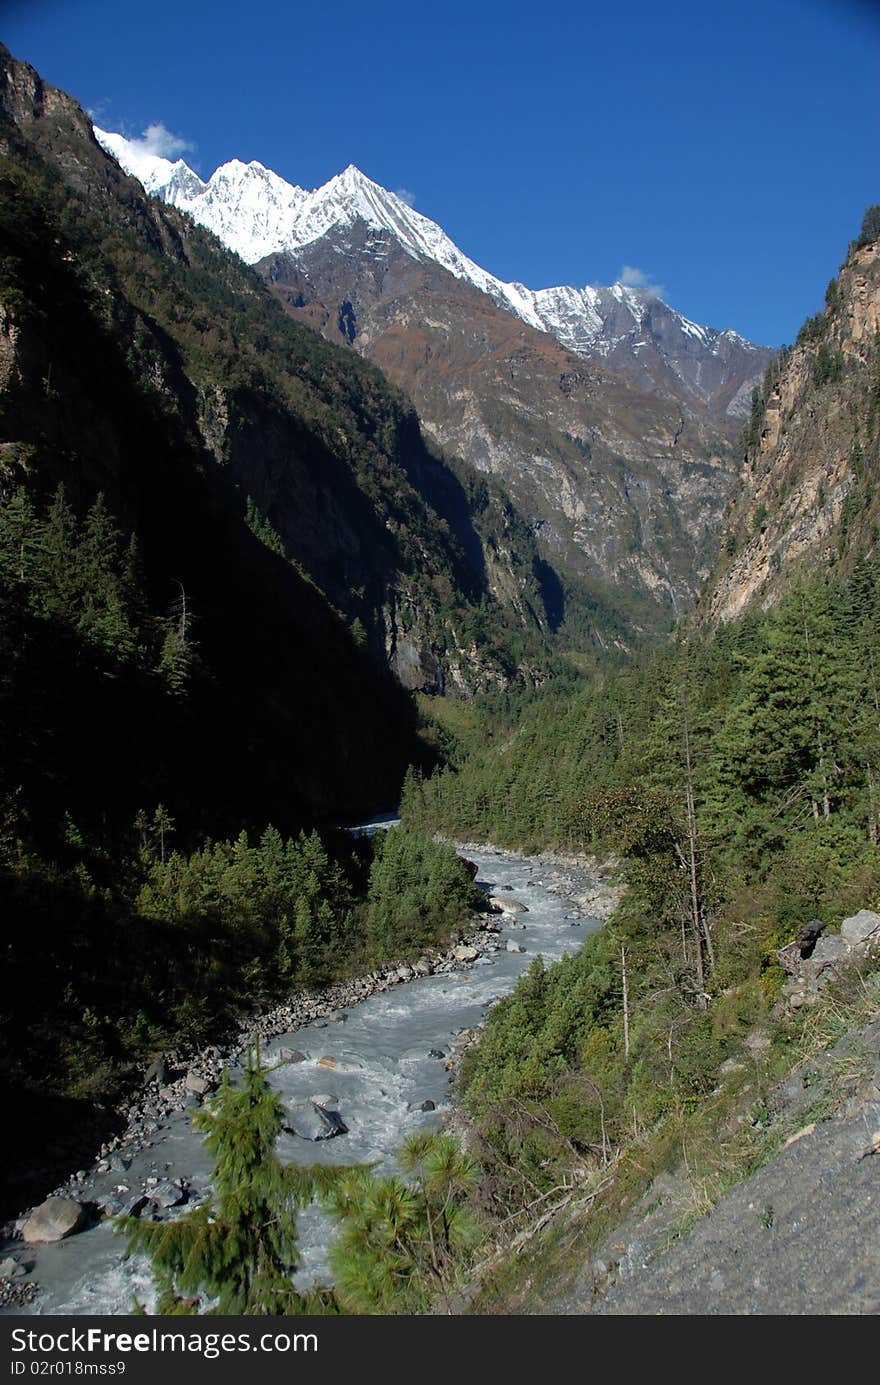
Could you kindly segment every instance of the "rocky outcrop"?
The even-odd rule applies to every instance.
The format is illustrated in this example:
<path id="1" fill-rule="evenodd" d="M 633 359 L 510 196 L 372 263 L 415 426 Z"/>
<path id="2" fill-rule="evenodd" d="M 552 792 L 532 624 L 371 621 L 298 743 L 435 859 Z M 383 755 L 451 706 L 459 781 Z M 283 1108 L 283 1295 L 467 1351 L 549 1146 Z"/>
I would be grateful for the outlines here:
<path id="1" fill-rule="evenodd" d="M 413 259 L 394 239 L 379 237 L 356 225 L 327 235 L 293 255 L 273 254 L 258 266 L 286 310 L 333 339 L 339 339 L 337 301 L 343 297 L 350 309 L 346 339 L 408 393 L 432 437 L 477 469 L 498 476 L 533 526 L 544 557 L 573 576 L 637 590 L 661 604 L 689 603 L 712 565 L 717 522 L 736 475 L 732 445 L 740 428 L 732 398 L 751 388 L 774 353 L 744 342 L 735 366 L 736 341 L 725 342 L 726 366 L 715 353 L 716 387 L 709 389 L 710 367 L 704 362 L 698 371 L 703 393 L 684 384 L 685 365 L 700 343 L 680 344 L 679 356 L 667 360 L 659 348 L 633 350 L 629 336 L 588 360 L 504 310 L 488 296 L 436 264 Z M 634 339 L 664 341 L 672 331 L 656 301 Z"/>
<path id="2" fill-rule="evenodd" d="M 880 1202 L 877 1197 L 877 1161 L 880 1156 L 880 1012 L 857 1032 L 845 1035 L 832 1049 L 803 1065 L 771 1096 L 767 1121 L 781 1148 L 767 1164 L 732 1190 L 686 1234 L 676 1239 L 684 1223 L 693 1219 L 694 1191 L 684 1170 L 656 1178 L 630 1222 L 615 1231 L 579 1280 L 579 1289 L 551 1311 L 630 1315 L 868 1315 L 880 1312 Z M 861 1067 L 864 1074 L 857 1089 L 821 1117 L 810 1117 L 825 1076 Z"/>
<path id="3" fill-rule="evenodd" d="M 858 913 L 843 920 L 839 933 L 822 934 L 814 943 L 811 939 L 804 945 L 800 939 L 778 950 L 777 956 L 788 976 L 781 993 L 783 1007 L 790 1013 L 818 1001 L 823 991 L 834 981 L 839 970 L 849 965 L 852 961 L 880 956 L 880 914 L 863 908 Z"/>
<path id="4" fill-rule="evenodd" d="M 761 396 L 757 399 L 738 485 L 725 515 L 719 565 L 700 607 L 705 620 L 732 621 L 752 605 L 767 609 L 788 589 L 796 572 L 845 568 L 859 551 L 869 558 L 876 553 L 880 495 L 877 484 L 880 468 L 876 402 L 880 378 L 880 243 L 876 238 L 853 247 L 837 278 L 829 286 L 825 311 L 805 324 L 794 347 L 768 376 Z"/>

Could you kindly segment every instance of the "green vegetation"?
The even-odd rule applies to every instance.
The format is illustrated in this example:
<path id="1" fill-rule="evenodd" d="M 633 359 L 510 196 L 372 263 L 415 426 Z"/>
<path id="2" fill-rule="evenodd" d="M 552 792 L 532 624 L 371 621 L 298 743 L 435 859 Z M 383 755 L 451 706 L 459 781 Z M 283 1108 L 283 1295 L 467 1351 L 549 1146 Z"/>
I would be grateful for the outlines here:
<path id="1" fill-rule="evenodd" d="M 467 1208 L 479 1171 L 451 1137 L 424 1131 L 405 1140 L 398 1157 L 403 1176 L 378 1176 L 370 1166 L 283 1165 L 274 1150 L 287 1115 L 282 1100 L 269 1083 L 258 1053 L 251 1054 L 239 1085 L 233 1087 L 226 1073 L 218 1092 L 193 1118 L 213 1159 L 210 1198 L 185 1216 L 159 1224 L 129 1216 L 117 1218 L 116 1229 L 126 1237 L 128 1254 L 143 1253 L 152 1261 L 158 1314 L 289 1315 L 344 1312 L 393 1314 L 428 1311 L 439 1298 L 446 1300 L 466 1268 L 476 1240 L 476 1224 Z M 300 1293 L 292 1282 L 298 1266 L 297 1214 L 315 1199 L 323 1203 L 338 1225 L 330 1258 L 336 1281 L 333 1289 L 319 1287 Z"/>
<path id="2" fill-rule="evenodd" d="M 408 762 L 430 763 L 434 751 L 419 734 L 416 708 L 385 666 L 385 620 L 416 631 L 439 662 L 459 638 L 480 645 L 489 679 L 517 677 L 524 652 L 533 663 L 543 648 L 541 604 L 528 544 L 521 558 L 522 619 L 490 595 L 481 546 L 505 506 L 496 486 L 457 472 L 426 447 L 413 412 L 374 369 L 287 318 L 257 276 L 189 221 L 145 199 L 95 145 L 87 120 L 72 110 L 22 128 L 0 112 L 0 290 L 18 355 L 0 398 L 0 905 L 6 925 L 1 1077 L 10 1118 L 36 1094 L 107 1098 L 151 1050 L 216 1034 L 239 1012 L 386 957 L 388 945 L 410 951 L 452 926 L 455 904 L 424 893 L 441 885 L 460 901 L 471 885 L 438 850 L 399 864 L 404 914 L 371 888 L 372 847 L 334 836 L 327 825 L 393 804 Z M 528 530 L 511 510 L 503 520 L 513 550 Z"/>
<path id="3" fill-rule="evenodd" d="M 816 352 L 812 369 L 814 383 L 819 387 L 830 383 L 835 384 L 843 378 L 845 363 L 841 352 L 831 347 L 827 342 L 821 341 Z"/>
<path id="4" fill-rule="evenodd" d="M 495 737 L 460 766 L 408 784 L 403 811 L 409 823 L 512 844 L 619 853 L 627 891 L 614 917 L 578 954 L 546 970 L 538 960 L 510 996 L 493 1009 L 481 1043 L 465 1060 L 460 1091 L 476 1132 L 475 1150 L 490 1173 L 500 1204 L 522 1206 L 579 1168 L 589 1172 L 640 1133 L 700 1110 L 717 1085 L 720 1064 L 740 1053 L 744 1035 L 768 1010 L 783 977 L 774 953 L 816 914 L 832 922 L 880 895 L 877 776 L 880 759 L 880 646 L 875 617 L 880 592 L 874 567 L 862 562 L 847 582 L 812 582 L 791 592 L 770 615 L 752 616 L 705 638 L 691 632 L 618 672 L 596 679 L 577 697 L 539 699 L 505 735 Z"/>
<path id="5" fill-rule="evenodd" d="M 466 915 L 467 910 L 481 902 L 483 896 L 474 885 L 462 861 L 448 845 L 436 843 L 421 833 L 401 830 L 376 834 L 368 895 L 367 937 L 375 950 L 385 956 L 392 956 L 428 945 L 436 940 L 438 929 L 450 929 Z"/>
<path id="6" fill-rule="evenodd" d="M 791 354 L 791 347 L 783 345 L 766 370 L 761 385 L 753 389 L 749 419 L 743 433 L 741 446 L 744 452 L 748 454 L 754 453 L 760 441 L 765 419 L 766 404 L 777 387 L 786 364 Z M 821 330 L 825 319 L 820 315 L 815 319 L 811 319 L 814 327 L 800 329 L 810 331 Z"/>
<path id="7" fill-rule="evenodd" d="M 254 842 L 243 832 L 235 841 L 208 841 L 188 854 L 171 849 L 175 824 L 161 804 L 153 814 L 141 812 L 131 827 L 128 853 L 110 859 L 94 850 L 70 827 L 69 864 L 48 863 L 33 855 L 7 830 L 0 867 L 0 898 L 17 926 L 7 939 L 2 1076 L 10 1086 L 86 1096 L 111 1096 L 133 1063 L 166 1046 L 203 1042 L 220 1034 L 237 1012 L 282 999 L 294 989 L 363 973 L 377 964 L 440 942 L 462 923 L 474 895 L 468 869 L 452 850 L 413 833 L 394 831 L 354 842 L 344 834 L 322 840 L 316 832 L 286 839 L 271 826 Z"/>
<path id="8" fill-rule="evenodd" d="M 297 1293 L 291 1280 L 297 1266 L 297 1212 L 312 1200 L 317 1190 L 329 1185 L 337 1171 L 280 1163 L 273 1146 L 283 1127 L 285 1112 L 280 1098 L 270 1087 L 257 1059 L 251 1056 L 239 1087 L 233 1087 L 226 1076 L 215 1099 L 194 1115 L 194 1125 L 205 1132 L 205 1145 L 214 1159 L 211 1198 L 187 1215 L 172 1222 L 156 1223 L 131 1217 L 121 1218 L 117 1226 L 126 1236 L 128 1253 L 144 1252 L 151 1258 L 157 1290 L 157 1312 L 164 1314 L 191 1314 L 200 1312 L 203 1297 L 214 1304 L 204 1312 L 223 1315 L 271 1316 L 319 1312 L 333 1301 L 326 1295 Z"/>
<path id="9" fill-rule="evenodd" d="M 0 114 L 0 286 L 14 359 L 3 385 L 0 452 L 0 908 L 7 923 L 0 1031 L 7 1117 L 21 1092 L 107 1100 L 146 1055 L 217 1036 L 242 1011 L 436 943 L 474 902 L 467 868 L 431 831 L 621 855 L 627 894 L 613 921 L 572 959 L 530 972 L 493 1014 L 460 1079 L 490 1206 L 507 1218 L 607 1169 L 621 1148 L 652 1136 L 654 1163 L 695 1129 L 717 1091 L 720 1066 L 767 1010 L 782 981 L 774 953 L 815 913 L 832 921 L 880 894 L 880 643 L 876 565 L 854 557 L 843 579 L 803 582 L 775 608 L 708 636 L 686 631 L 628 660 L 597 655 L 661 621 L 648 598 L 624 603 L 598 583 L 564 587 L 499 487 L 427 447 L 413 411 L 370 366 L 287 318 L 256 275 L 186 218 L 148 202 L 96 148 L 84 118 L 63 111 L 22 130 Z M 329 1198 L 343 1227 L 337 1263 L 341 1303 L 353 1311 L 419 1311 L 452 1288 L 471 1251 L 473 1163 L 442 1137 L 410 1142 L 401 1156 L 408 1182 L 352 1171 L 340 1182 L 282 1168 L 272 1152 L 282 1113 L 256 1062 L 199 1117 L 216 1160 L 213 1202 L 175 1224 L 128 1226 L 131 1245 L 153 1256 L 165 1308 L 185 1312 L 189 1294 L 217 1298 L 219 1312 L 302 1312 L 304 1301 L 292 1288 L 298 1210 L 316 1191 Z M 478 705 L 425 725 L 384 664 L 391 633 L 485 694 Z M 854 552 L 872 490 L 880 378 L 838 532 L 842 552 Z M 841 305 L 839 284 L 797 339 L 811 348 L 814 385 L 831 390 L 845 372 L 828 327 Z M 393 801 L 408 763 L 404 829 L 355 843 L 326 824 Z M 784 353 L 754 395 L 745 446 L 756 448 Z M 857 247 L 880 225 L 870 208 Z"/>
<path id="10" fill-rule="evenodd" d="M 850 245 L 850 254 L 880 238 L 880 204 L 875 204 L 868 208 L 865 213 L 859 235 Z"/>
<path id="11" fill-rule="evenodd" d="M 326 1200 L 340 1227 L 331 1255 L 336 1296 L 344 1312 L 378 1314 L 426 1312 L 439 1297 L 445 1300 L 465 1272 L 477 1238 L 477 1228 L 466 1203 L 478 1179 L 478 1168 L 451 1137 L 427 1132 L 407 1138 L 397 1158 L 405 1177 L 379 1176 L 367 1168 L 357 1169 L 334 1184 Z"/>

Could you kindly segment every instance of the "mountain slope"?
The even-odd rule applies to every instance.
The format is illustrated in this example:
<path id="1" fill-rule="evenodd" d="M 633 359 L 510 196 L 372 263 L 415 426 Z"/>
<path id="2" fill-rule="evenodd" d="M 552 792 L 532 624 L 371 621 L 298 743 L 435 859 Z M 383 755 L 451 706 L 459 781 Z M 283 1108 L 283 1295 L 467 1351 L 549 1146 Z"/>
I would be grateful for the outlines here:
<path id="1" fill-rule="evenodd" d="M 735 336 L 698 327 L 640 289 L 529 290 L 500 282 L 469 260 L 438 227 L 352 167 L 311 194 L 290 186 L 258 164 L 229 163 L 204 184 L 183 165 L 144 156 L 122 137 L 99 132 L 100 139 L 156 194 L 190 212 L 256 265 L 288 312 L 335 341 L 350 343 L 408 393 L 432 437 L 476 468 L 500 478 L 534 530 L 544 559 L 564 574 L 570 609 L 584 592 L 602 608 L 625 609 L 644 628 L 692 602 L 713 561 L 717 520 L 731 485 L 738 412 L 771 354 Z"/>
<path id="2" fill-rule="evenodd" d="M 145 600 L 159 625 L 183 601 L 200 672 L 192 702 L 169 702 L 145 688 L 137 735 L 126 725 L 121 685 L 114 715 L 89 721 L 98 757 L 111 775 L 87 791 L 94 810 L 129 821 L 143 804 L 162 799 L 180 821 L 212 831 L 241 820 L 290 822 L 382 806 L 392 797 L 416 746 L 413 708 L 385 669 L 388 664 L 408 686 L 472 688 L 529 674 L 545 639 L 540 570 L 527 528 L 497 487 L 449 466 L 425 445 L 411 409 L 370 366 L 284 317 L 259 279 L 201 229 L 147 196 L 98 146 L 82 108 L 3 50 L 0 54 L 0 151 L 3 185 L 0 369 L 0 483 L 3 501 L 12 503 L 20 486 L 43 508 L 61 481 L 69 504 L 82 516 L 101 491 L 117 527 L 139 539 Z M 12 715 L 3 728 L 8 786 L 39 779 L 47 820 L 80 770 L 53 760 L 50 707 L 35 750 Z M 62 743 L 85 753 L 88 742 L 71 733 Z M 110 736 L 120 753 L 102 754 Z"/>
<path id="3" fill-rule="evenodd" d="M 589 366 L 549 337 L 497 308 L 486 296 L 435 265 L 414 260 L 394 240 L 354 227 L 341 241 L 334 231 L 294 258 L 280 254 L 260 262 L 260 270 L 286 307 L 332 338 L 344 324 L 358 349 L 408 392 L 431 436 L 503 482 L 535 529 L 548 561 L 571 575 L 657 596 L 670 606 L 691 599 L 712 558 L 706 545 L 727 492 L 732 461 L 729 445 L 710 424 L 682 411 L 677 401 L 636 386 L 605 365 Z"/>
<path id="4" fill-rule="evenodd" d="M 693 401 L 721 414 L 740 416 L 747 412 L 751 385 L 768 354 L 731 330 L 720 331 L 691 322 L 647 290 L 618 283 L 608 288 L 559 286 L 535 291 L 521 284 L 502 281 L 468 258 L 437 225 L 352 165 L 313 192 L 287 183 L 258 162 L 229 161 L 204 182 L 184 163 L 144 154 L 136 144 L 115 133 L 95 130 L 100 142 L 153 194 L 193 215 L 251 264 L 278 252 L 298 258 L 303 250 L 332 232 L 345 233 L 361 227 L 395 241 L 414 260 L 439 265 L 533 328 L 548 332 L 573 354 L 628 365 L 634 379 L 662 386 L 671 376 Z"/>
<path id="5" fill-rule="evenodd" d="M 880 213 L 873 207 L 837 276 L 828 286 L 825 311 L 806 321 L 793 348 L 768 373 L 754 399 L 746 453 L 737 488 L 725 517 L 726 537 L 716 573 L 700 606 L 712 621 L 732 619 L 754 604 L 766 608 L 775 603 L 800 571 L 848 569 L 858 556 L 876 557 L 880 516 L 880 438 Z"/>

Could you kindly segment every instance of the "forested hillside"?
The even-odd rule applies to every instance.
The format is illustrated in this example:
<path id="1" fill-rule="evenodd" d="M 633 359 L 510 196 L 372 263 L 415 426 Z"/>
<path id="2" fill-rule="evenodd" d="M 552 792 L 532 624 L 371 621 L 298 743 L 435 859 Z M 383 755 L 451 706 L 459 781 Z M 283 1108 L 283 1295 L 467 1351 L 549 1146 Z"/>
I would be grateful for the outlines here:
<path id="1" fill-rule="evenodd" d="M 432 946 L 456 931 L 479 901 L 467 864 L 432 834 L 608 856 L 626 888 L 622 906 L 577 954 L 548 969 L 539 961 L 492 1013 L 460 1070 L 459 1089 L 481 1173 L 447 1141 L 409 1146 L 409 1172 L 424 1183 L 412 1262 L 444 1288 L 455 1270 L 452 1210 L 465 1201 L 489 1235 L 615 1162 L 618 1152 L 650 1137 L 652 1169 L 677 1153 L 754 1026 L 777 1014 L 770 1048 L 795 1032 L 773 1007 L 784 983 L 779 948 L 880 898 L 880 587 L 876 559 L 880 465 L 877 209 L 872 208 L 826 303 L 757 391 L 718 567 L 699 612 L 654 648 L 633 638 L 659 621 L 650 572 L 621 596 L 592 568 L 564 579 L 536 547 L 535 528 L 494 481 L 426 443 L 415 413 L 375 367 L 289 318 L 257 275 L 183 214 L 150 201 L 95 142 L 86 113 L 0 47 L 0 911 L 5 922 L 0 1077 L 18 1159 L 93 1103 L 111 1101 L 156 1052 L 212 1042 L 243 1015 L 287 995 Z M 387 1269 L 387 1235 L 407 1188 L 363 1172 L 341 1194 L 344 1303 L 390 1311 L 431 1301 L 420 1280 L 408 1299 Z M 356 841 L 337 826 L 395 803 L 403 783 L 403 830 Z M 710 554 L 702 481 L 686 464 L 701 564 Z M 566 449 L 590 462 L 590 444 L 566 429 Z M 361 1276 L 375 1261 L 384 1276 L 380 1293 Z M 601 506 L 587 515 L 601 548 Z M 640 567 L 633 534 L 626 570 Z"/>
<path id="2" fill-rule="evenodd" d="M 407 687 L 530 681 L 546 641 L 541 582 L 527 530 L 501 492 L 427 450 L 413 414 L 375 370 L 286 319 L 256 276 L 184 217 L 153 205 L 95 143 L 84 111 L 3 50 L 0 54 L 0 894 L 7 980 L 0 1020 L 8 1111 L 27 1093 L 107 1095 L 142 1056 L 171 1041 L 193 1042 L 228 1023 L 234 1011 L 439 935 L 465 912 L 471 885 L 454 860 L 437 874 L 431 843 L 418 844 L 398 867 L 393 904 L 371 923 L 384 892 L 371 875 L 371 852 L 310 831 L 394 803 L 406 764 L 429 755 Z"/>
<path id="3" fill-rule="evenodd" d="M 462 1096 L 499 1196 L 514 1205 L 562 1183 L 585 1158 L 623 1147 L 668 1120 L 669 1150 L 681 1153 L 682 1121 L 717 1091 L 722 1063 L 740 1054 L 748 1030 L 766 1018 L 786 977 L 776 955 L 816 917 L 829 926 L 880 898 L 880 590 L 872 531 L 858 512 L 841 534 L 826 566 L 807 572 L 794 560 L 781 567 L 775 605 L 718 626 L 686 623 L 659 649 L 589 675 L 579 693 L 540 697 L 520 712 L 494 717 L 457 766 L 407 784 L 405 818 L 424 828 L 519 846 L 544 846 L 618 856 L 627 893 L 612 920 L 573 958 L 546 970 L 538 960 L 510 998 L 498 1004 L 462 1075 Z M 876 410 L 863 427 L 857 495 L 873 494 L 878 477 Z M 840 391 L 849 389 L 854 365 L 836 378 Z M 840 403 L 832 389 L 825 399 L 826 417 Z"/>

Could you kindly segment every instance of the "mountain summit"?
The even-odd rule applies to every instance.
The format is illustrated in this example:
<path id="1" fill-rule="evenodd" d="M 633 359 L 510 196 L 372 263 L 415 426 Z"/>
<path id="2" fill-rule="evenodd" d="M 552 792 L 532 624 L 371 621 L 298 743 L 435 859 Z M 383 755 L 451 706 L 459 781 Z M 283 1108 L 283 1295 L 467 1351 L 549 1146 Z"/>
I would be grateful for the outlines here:
<path id="1" fill-rule="evenodd" d="M 410 397 L 434 442 L 478 470 L 498 477 L 535 534 L 542 556 L 566 581 L 587 582 L 594 599 L 605 602 L 607 584 L 636 593 L 647 625 L 664 609 L 690 605 L 714 562 L 718 521 L 737 473 L 736 439 L 772 351 L 686 319 L 646 288 L 619 283 L 606 287 L 532 289 L 497 278 L 468 258 L 440 227 L 352 165 L 312 192 L 288 183 L 258 162 L 229 161 L 204 181 L 180 160 L 173 162 L 145 152 L 145 143 L 95 130 L 98 141 L 156 197 L 190 215 L 258 270 L 287 313 L 373 362 Z M 571 604 L 560 595 L 557 619 Z"/>
<path id="2" fill-rule="evenodd" d="M 440 227 L 352 165 L 312 192 L 290 184 L 258 162 L 222 164 L 206 183 L 181 160 L 174 162 L 144 152 L 139 142 L 95 128 L 96 138 L 150 193 L 189 213 L 251 265 L 277 253 L 297 258 L 303 250 L 331 233 L 345 232 L 360 223 L 381 240 L 389 237 L 416 261 L 433 262 L 486 295 L 498 306 L 536 329 L 551 334 L 565 349 L 588 359 L 602 359 L 613 365 L 628 364 L 645 383 L 666 386 L 646 359 L 659 354 L 667 370 L 697 403 L 736 418 L 747 414 L 752 387 L 766 365 L 766 352 L 729 329 L 722 331 L 692 322 L 646 289 L 618 283 L 608 287 L 562 285 L 534 291 L 520 283 L 502 281 L 467 257 Z"/>

